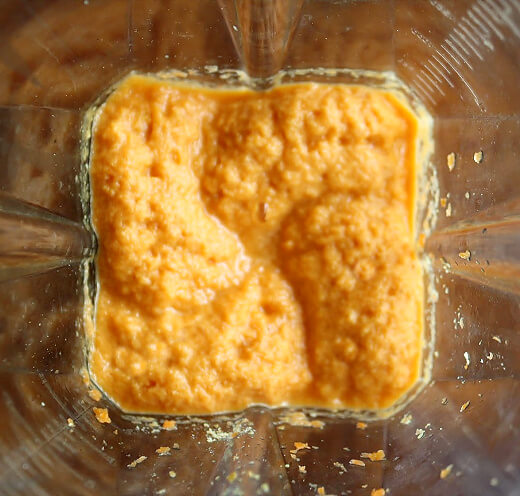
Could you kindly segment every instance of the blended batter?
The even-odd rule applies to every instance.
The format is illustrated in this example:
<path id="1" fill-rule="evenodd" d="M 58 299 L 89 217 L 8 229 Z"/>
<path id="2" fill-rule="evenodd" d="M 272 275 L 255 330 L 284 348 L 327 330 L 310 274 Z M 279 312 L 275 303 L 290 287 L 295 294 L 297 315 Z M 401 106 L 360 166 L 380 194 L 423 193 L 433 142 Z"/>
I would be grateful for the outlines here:
<path id="1" fill-rule="evenodd" d="M 133 76 L 123 81 L 105 102 L 95 122 L 91 168 L 94 226 L 100 240 L 97 267 L 99 286 L 90 369 L 95 381 L 126 411 L 197 413 L 240 409 L 254 403 L 379 409 L 391 405 L 412 386 L 418 377 L 422 343 L 422 273 L 414 239 L 414 212 L 418 123 L 412 111 L 390 92 L 364 87 L 316 84 L 285 85 L 265 92 L 213 89 L 159 81 L 149 77 Z"/>

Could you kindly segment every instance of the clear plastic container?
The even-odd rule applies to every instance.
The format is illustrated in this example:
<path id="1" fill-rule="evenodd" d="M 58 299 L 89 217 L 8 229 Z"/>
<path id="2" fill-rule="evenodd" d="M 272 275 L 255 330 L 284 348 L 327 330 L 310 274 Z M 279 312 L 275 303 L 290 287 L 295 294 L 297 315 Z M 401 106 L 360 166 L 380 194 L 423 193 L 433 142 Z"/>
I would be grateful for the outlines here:
<path id="1" fill-rule="evenodd" d="M 182 0 L 3 0 L 0 9 L 0 298 L 0 493 L 8 495 L 172 494 L 177 495 L 320 494 L 370 495 L 372 489 L 385 488 L 390 495 L 520 495 L 520 148 L 520 2 L 513 0 L 282 1 Z M 80 372 L 85 366 L 83 264 L 95 252 L 95 239 L 87 228 L 88 200 L 81 192 L 87 155 L 80 145 L 86 110 L 102 92 L 131 71 L 193 70 L 188 75 L 212 81 L 225 70 L 244 67 L 251 73 L 254 86 L 268 86 L 278 69 L 361 69 L 393 72 L 408 85 L 433 115 L 435 147 L 431 162 L 439 181 L 438 218 L 425 247 L 433 262 L 437 300 L 427 307 L 437 333 L 430 381 L 404 409 L 389 418 L 368 421 L 365 429 L 357 428 L 357 418 L 308 411 L 307 417 L 315 426 L 293 425 L 284 421 L 287 411 L 254 407 L 228 417 L 178 418 L 175 431 L 156 427 L 165 417 L 136 418 L 118 411 L 104 398 L 99 403 L 90 398 Z M 349 465 L 349 460 L 381 448 L 387 461 L 367 462 L 365 467 Z M 113 423 L 100 425 L 93 415 L 92 407 L 107 407 Z M 313 72 L 315 80 L 350 80 L 324 71 Z M 300 462 L 290 456 L 296 441 L 312 446 L 295 454 Z M 154 451 L 161 446 L 175 447 L 168 456 L 158 456 Z M 455 168 L 449 171 L 446 156 L 455 153 Z M 127 466 L 142 455 L 148 458 L 133 468 Z"/>

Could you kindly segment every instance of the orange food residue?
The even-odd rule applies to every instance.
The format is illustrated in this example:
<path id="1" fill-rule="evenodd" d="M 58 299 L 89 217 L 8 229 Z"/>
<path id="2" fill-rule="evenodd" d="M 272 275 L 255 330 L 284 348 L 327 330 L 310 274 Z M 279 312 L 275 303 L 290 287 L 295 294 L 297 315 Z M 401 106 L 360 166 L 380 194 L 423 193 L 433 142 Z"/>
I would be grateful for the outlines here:
<path id="1" fill-rule="evenodd" d="M 155 450 L 158 455 L 161 456 L 166 455 L 170 453 L 171 449 L 170 447 L 162 446 Z"/>
<path id="2" fill-rule="evenodd" d="M 168 430 L 174 430 L 176 427 L 176 422 L 172 420 L 165 420 L 162 425 L 163 429 Z"/>
<path id="3" fill-rule="evenodd" d="M 385 460 L 385 452 L 381 449 L 374 452 L 364 452 L 360 454 L 361 458 L 367 458 L 371 460 L 372 461 L 380 461 Z"/>
<path id="4" fill-rule="evenodd" d="M 88 393 L 91 399 L 92 399 L 95 401 L 100 401 L 102 397 L 102 395 L 100 391 L 96 389 L 89 389 Z"/>
<path id="5" fill-rule="evenodd" d="M 358 86 L 305 83 L 280 86 L 267 91 L 211 89 L 161 81 L 150 77 L 130 76 L 111 93 L 94 121 L 91 173 L 93 225 L 98 236 L 97 274 L 99 282 L 90 368 L 94 381 L 126 411 L 201 413 L 241 409 L 253 403 L 378 409 L 388 407 L 408 391 L 418 377 L 422 343 L 422 275 L 414 233 L 418 120 L 407 105 L 391 91 Z"/>
<path id="6" fill-rule="evenodd" d="M 111 423 L 111 420 L 109 416 L 108 411 L 106 408 L 98 408 L 94 407 L 93 410 L 94 413 L 98 422 L 103 423 Z"/>

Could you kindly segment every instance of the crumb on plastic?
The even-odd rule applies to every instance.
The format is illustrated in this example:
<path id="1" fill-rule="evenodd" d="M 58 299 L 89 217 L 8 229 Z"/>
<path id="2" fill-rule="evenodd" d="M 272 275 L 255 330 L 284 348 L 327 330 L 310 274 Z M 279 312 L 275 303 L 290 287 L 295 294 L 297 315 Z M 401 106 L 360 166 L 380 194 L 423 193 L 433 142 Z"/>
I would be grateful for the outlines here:
<path id="1" fill-rule="evenodd" d="M 483 151 L 481 150 L 479 151 L 474 153 L 473 155 L 473 159 L 476 164 L 480 164 L 482 162 L 483 158 Z"/>
<path id="2" fill-rule="evenodd" d="M 471 259 L 471 252 L 468 250 L 466 250 L 462 252 L 459 252 L 458 256 L 462 259 L 468 261 Z"/>
<path id="3" fill-rule="evenodd" d="M 294 442 L 294 445 L 295 449 L 291 450 L 290 451 L 291 454 L 295 454 L 300 450 L 306 449 L 310 449 L 310 445 L 309 447 L 308 443 L 298 442 Z"/>
<path id="4" fill-rule="evenodd" d="M 356 427 L 357 429 L 364 430 L 368 427 L 367 423 L 363 422 L 357 422 Z"/>
<path id="5" fill-rule="evenodd" d="M 440 471 L 440 478 L 442 479 L 446 479 L 450 474 L 453 468 L 453 464 L 451 464 L 447 466 Z"/>
<path id="6" fill-rule="evenodd" d="M 334 462 L 333 465 L 341 470 L 341 471 L 345 472 L 347 471 L 346 468 L 343 463 L 338 462 Z"/>
<path id="7" fill-rule="evenodd" d="M 102 396 L 101 392 L 97 389 L 89 389 L 88 392 L 88 396 L 89 394 L 90 398 L 97 402 L 101 400 Z"/>
<path id="8" fill-rule="evenodd" d="M 177 474 L 176 473 L 175 471 L 171 470 L 168 473 L 170 478 L 175 478 Z"/>
<path id="9" fill-rule="evenodd" d="M 371 494 L 371 496 L 383 496 L 386 494 L 386 490 L 383 488 L 380 488 L 376 489 L 372 489 Z"/>
<path id="10" fill-rule="evenodd" d="M 163 429 L 168 430 L 174 430 L 176 427 L 176 422 L 172 420 L 165 420 L 162 425 Z"/>
<path id="11" fill-rule="evenodd" d="M 401 424 L 405 425 L 409 425 L 411 422 L 413 417 L 412 416 L 410 413 L 404 414 L 400 421 Z"/>
<path id="12" fill-rule="evenodd" d="M 71 418 L 67 418 L 67 423 L 69 427 L 74 427 L 75 425 L 74 420 Z"/>
<path id="13" fill-rule="evenodd" d="M 98 422 L 101 423 L 111 423 L 111 421 L 110 417 L 106 408 L 98 408 L 94 407 L 93 410 L 94 413 Z"/>
<path id="14" fill-rule="evenodd" d="M 176 442 L 174 443 L 173 444 L 172 448 L 176 450 L 180 450 L 180 446 L 178 442 L 177 444 Z"/>
<path id="15" fill-rule="evenodd" d="M 452 207 L 451 203 L 448 203 L 446 208 L 445 213 L 446 217 L 451 217 L 452 215 Z"/>
<path id="16" fill-rule="evenodd" d="M 88 372 L 85 367 L 80 370 L 80 375 L 82 379 L 84 384 L 88 386 L 90 383 L 90 377 Z"/>
<path id="17" fill-rule="evenodd" d="M 312 427 L 322 429 L 325 424 L 323 421 L 317 420 L 309 420 L 306 415 L 302 412 L 293 412 L 279 418 L 283 422 L 294 426 L 307 427 Z M 280 426 L 279 429 L 283 430 L 283 426 Z"/>
<path id="18" fill-rule="evenodd" d="M 162 446 L 155 450 L 155 451 L 159 456 L 163 456 L 171 453 L 171 448 L 166 446 Z"/>
<path id="19" fill-rule="evenodd" d="M 460 407 L 460 411 L 461 413 L 465 411 L 468 407 L 470 405 L 470 401 L 469 400 L 467 401 Z"/>
<path id="20" fill-rule="evenodd" d="M 443 405 L 447 405 L 448 403 L 448 399 L 449 398 L 445 397 L 441 400 L 441 404 Z"/>
<path id="21" fill-rule="evenodd" d="M 502 341 L 500 337 L 498 336 L 492 336 L 492 339 L 499 343 L 502 343 Z"/>
<path id="22" fill-rule="evenodd" d="M 455 168 L 456 161 L 456 157 L 454 152 L 452 152 L 447 155 L 447 165 L 450 172 Z"/>
<path id="23" fill-rule="evenodd" d="M 415 434 L 419 440 L 420 439 L 424 436 L 426 430 L 419 428 L 417 429 L 416 430 Z"/>
<path id="24" fill-rule="evenodd" d="M 382 461 L 386 459 L 386 456 L 384 450 L 380 449 L 379 450 L 372 452 L 362 452 L 360 456 L 362 458 L 366 458 L 373 462 L 376 461 Z"/>
<path id="25" fill-rule="evenodd" d="M 350 466 L 351 465 L 362 467 L 365 467 L 366 465 L 364 461 L 357 459 L 351 459 L 349 462 Z"/>
<path id="26" fill-rule="evenodd" d="M 322 486 L 317 489 L 317 494 L 321 496 L 324 496 L 326 494 L 325 491 L 324 487 Z"/>
<path id="27" fill-rule="evenodd" d="M 237 475 L 236 471 L 232 471 L 227 477 L 227 479 L 229 482 L 233 482 L 237 479 Z"/>
<path id="28" fill-rule="evenodd" d="M 464 368 L 466 371 L 469 367 L 470 363 L 470 356 L 468 352 L 466 350 L 463 354 L 465 359 L 465 363 Z"/>
<path id="29" fill-rule="evenodd" d="M 308 473 L 306 471 L 306 466 L 300 465 L 298 467 L 299 472 L 303 474 L 304 474 Z"/>
<path id="30" fill-rule="evenodd" d="M 126 466 L 129 468 L 134 468 L 139 464 L 145 461 L 148 458 L 145 456 L 140 456 L 129 464 Z"/>

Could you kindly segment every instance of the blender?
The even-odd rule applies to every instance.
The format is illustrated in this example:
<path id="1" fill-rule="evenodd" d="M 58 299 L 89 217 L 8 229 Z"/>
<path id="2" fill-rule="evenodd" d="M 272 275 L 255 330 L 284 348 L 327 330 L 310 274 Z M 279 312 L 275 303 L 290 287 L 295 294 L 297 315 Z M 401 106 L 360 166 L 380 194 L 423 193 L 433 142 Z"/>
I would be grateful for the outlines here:
<path id="1" fill-rule="evenodd" d="M 520 3 L 516 0 L 372 0 L 360 1 L 326 0 L 33 0 L 4 0 L 1 5 L 0 98 L 0 394 L 0 494 L 69 495 L 115 494 L 128 495 L 256 495 L 331 494 L 368 495 L 382 487 L 388 495 L 520 495 L 520 396 L 518 355 L 520 348 L 520 148 Z M 83 279 L 96 249 L 96 240 L 90 227 L 90 200 L 86 190 L 89 146 L 88 111 L 101 94 L 131 72 L 169 74 L 210 84 L 243 84 L 231 75 L 242 69 L 249 75 L 248 84 L 259 90 L 288 80 L 377 84 L 377 74 L 394 73 L 433 116 L 433 149 L 425 173 L 435 177 L 437 187 L 424 189 L 418 221 L 429 225 L 424 251 L 431 261 L 433 290 L 425 308 L 425 328 L 431 330 L 431 366 L 409 401 L 391 415 L 361 419 L 356 413 L 277 409 L 254 406 L 237 413 L 201 417 L 137 416 L 122 412 L 106 398 L 97 401 L 88 394 L 84 373 L 87 362 L 84 312 L 96 285 Z M 386 460 L 361 466 L 348 464 L 355 453 L 384 450 Z M 108 408 L 112 424 L 99 424 L 92 407 Z M 162 429 L 163 419 L 175 419 L 174 429 Z M 173 446 L 168 456 L 157 456 L 157 448 Z M 309 449 L 295 451 L 295 443 L 307 443 Z"/>

